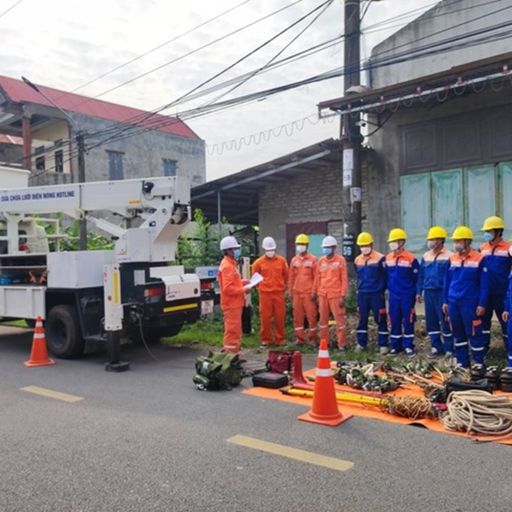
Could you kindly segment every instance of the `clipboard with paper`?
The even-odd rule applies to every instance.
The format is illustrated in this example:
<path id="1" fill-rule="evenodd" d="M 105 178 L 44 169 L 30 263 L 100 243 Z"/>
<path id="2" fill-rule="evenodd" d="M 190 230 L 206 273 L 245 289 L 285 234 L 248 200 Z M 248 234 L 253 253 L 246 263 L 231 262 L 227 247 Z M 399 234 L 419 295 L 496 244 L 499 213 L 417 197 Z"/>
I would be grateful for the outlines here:
<path id="1" fill-rule="evenodd" d="M 252 288 L 255 286 L 256 286 L 264 280 L 263 276 L 260 273 L 256 272 L 252 275 L 252 276 L 248 284 L 249 287 Z"/>

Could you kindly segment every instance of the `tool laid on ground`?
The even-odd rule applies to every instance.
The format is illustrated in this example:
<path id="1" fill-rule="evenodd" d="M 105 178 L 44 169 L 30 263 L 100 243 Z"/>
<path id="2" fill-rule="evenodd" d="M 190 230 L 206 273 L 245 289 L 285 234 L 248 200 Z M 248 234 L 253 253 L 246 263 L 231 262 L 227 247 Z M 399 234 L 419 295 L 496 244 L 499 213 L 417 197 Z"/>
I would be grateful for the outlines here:
<path id="1" fill-rule="evenodd" d="M 207 356 L 199 356 L 196 360 L 195 366 L 197 374 L 193 376 L 193 381 L 197 388 L 202 391 L 219 390 L 228 390 L 239 385 L 244 375 L 243 370 L 242 363 L 238 354 L 223 352 L 214 353 L 210 351 Z"/>
<path id="2" fill-rule="evenodd" d="M 471 434 L 482 434 L 503 437 L 508 437 L 512 432 L 512 402 L 508 397 L 501 395 L 493 395 L 489 392 L 478 390 L 451 392 L 447 400 L 447 412 L 441 415 L 441 420 L 446 428 Z"/>
<path id="3" fill-rule="evenodd" d="M 368 363 L 364 365 L 360 363 L 356 363 L 338 362 L 336 371 L 334 377 L 340 385 L 349 385 L 347 386 L 364 391 L 376 391 L 381 393 L 385 393 L 396 389 L 400 386 L 400 382 L 390 377 L 384 373 L 379 375 L 376 372 L 379 366 L 373 363 Z"/>
<path id="4" fill-rule="evenodd" d="M 254 386 L 263 387 L 273 389 L 278 389 L 288 385 L 288 376 L 280 373 L 266 372 L 262 372 L 253 375 L 252 380 Z"/>
<path id="5" fill-rule="evenodd" d="M 385 412 L 398 416 L 405 417 L 411 419 L 418 419 L 436 416 L 436 408 L 430 401 L 424 398 L 412 396 L 402 397 L 394 396 L 390 396 L 379 398 L 347 392 L 337 392 L 335 395 L 337 401 L 361 404 L 361 405 L 374 406 L 378 407 Z M 284 394 L 309 398 L 313 398 L 313 392 L 308 390 L 302 390 L 291 388 L 284 388 L 279 390 Z"/>

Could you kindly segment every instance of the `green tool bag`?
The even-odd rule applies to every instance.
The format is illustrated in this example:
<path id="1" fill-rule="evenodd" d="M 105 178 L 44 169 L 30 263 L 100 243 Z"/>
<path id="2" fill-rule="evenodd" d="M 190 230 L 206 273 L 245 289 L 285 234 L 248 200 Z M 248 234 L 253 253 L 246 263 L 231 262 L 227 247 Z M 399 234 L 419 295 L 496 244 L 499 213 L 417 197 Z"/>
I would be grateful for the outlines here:
<path id="1" fill-rule="evenodd" d="M 198 390 L 231 390 L 232 387 L 239 385 L 243 377 L 243 369 L 238 354 L 224 352 L 214 353 L 210 352 L 207 356 L 201 356 L 196 359 L 195 368 L 196 366 L 196 375 L 192 378 Z"/>

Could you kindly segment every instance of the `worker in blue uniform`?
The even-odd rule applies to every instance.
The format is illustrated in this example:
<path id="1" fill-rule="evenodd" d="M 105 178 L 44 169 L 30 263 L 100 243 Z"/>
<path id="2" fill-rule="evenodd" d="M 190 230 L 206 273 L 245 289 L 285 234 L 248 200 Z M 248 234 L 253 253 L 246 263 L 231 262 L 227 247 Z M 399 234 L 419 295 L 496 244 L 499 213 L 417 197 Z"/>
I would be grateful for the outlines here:
<path id="1" fill-rule="evenodd" d="M 512 270 L 509 275 L 508 282 L 508 287 L 507 294 L 504 306 L 504 311 L 502 314 L 502 321 L 507 324 L 507 365 L 505 370 L 510 373 L 512 370 L 512 317 L 510 313 L 512 312 Z M 509 252 L 512 257 L 512 246 Z"/>
<path id="2" fill-rule="evenodd" d="M 388 238 L 388 243 L 390 251 L 386 257 L 387 285 L 389 292 L 389 314 L 391 326 L 391 333 L 390 337 L 391 345 L 390 356 L 395 356 L 404 350 L 407 357 L 414 357 L 415 353 L 414 346 L 415 305 L 419 264 L 415 256 L 405 249 L 407 234 L 402 228 L 395 228 L 390 231 Z"/>
<path id="3" fill-rule="evenodd" d="M 356 332 L 357 339 L 356 352 L 366 349 L 368 341 L 368 321 L 371 311 L 378 327 L 378 342 L 380 354 L 385 356 L 388 352 L 388 335 L 387 316 L 384 293 L 386 288 L 386 275 L 385 256 L 373 249 L 374 241 L 372 235 L 367 232 L 361 232 L 358 236 L 356 242 L 361 252 L 354 261 L 357 277 L 357 301 L 359 320 Z"/>
<path id="4" fill-rule="evenodd" d="M 459 226 L 454 231 L 452 237 L 454 244 L 454 253 L 449 260 L 449 267 L 445 278 L 443 313 L 448 314 L 454 337 L 454 352 L 457 360 L 457 364 L 465 368 L 470 367 L 470 353 L 474 363 L 483 365 L 485 358 L 485 338 L 483 332 L 483 319 L 488 298 L 489 290 L 488 270 L 485 265 L 485 256 L 471 248 L 473 237 L 472 230 L 465 226 Z"/>
<path id="5" fill-rule="evenodd" d="M 486 257 L 486 265 L 488 269 L 489 277 L 489 299 L 483 319 L 483 332 L 485 340 L 486 349 L 487 351 L 490 344 L 490 332 L 493 313 L 494 311 L 501 325 L 504 346 L 507 347 L 507 326 L 502 317 L 507 291 L 507 287 L 508 277 L 512 268 L 512 258 L 509 253 L 511 244 L 503 239 L 503 232 L 505 227 L 504 222 L 500 217 L 492 216 L 485 219 L 482 229 L 484 233 L 485 242 L 480 247 L 481 254 Z"/>
<path id="6" fill-rule="evenodd" d="M 441 309 L 444 302 L 443 293 L 444 283 L 451 253 L 445 246 L 445 241 L 447 237 L 447 232 L 443 227 L 434 226 L 429 229 L 427 236 L 427 245 L 429 250 L 424 254 L 420 264 L 417 293 L 417 303 L 424 300 L 426 325 L 431 347 L 428 357 L 433 358 L 443 355 L 451 356 L 453 351 L 453 336 L 446 316 Z"/>

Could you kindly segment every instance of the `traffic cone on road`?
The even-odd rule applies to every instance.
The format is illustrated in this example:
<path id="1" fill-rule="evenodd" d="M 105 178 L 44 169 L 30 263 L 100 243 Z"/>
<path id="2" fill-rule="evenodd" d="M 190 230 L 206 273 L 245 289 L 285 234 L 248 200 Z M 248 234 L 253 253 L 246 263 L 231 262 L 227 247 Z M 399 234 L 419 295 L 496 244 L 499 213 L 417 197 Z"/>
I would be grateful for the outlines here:
<path id="1" fill-rule="evenodd" d="M 47 349 L 47 345 L 45 335 L 43 324 L 41 316 L 38 316 L 36 322 L 34 332 L 30 359 L 24 362 L 25 366 L 32 367 L 54 365 L 56 362 L 49 358 Z"/>
<path id="2" fill-rule="evenodd" d="M 331 426 L 337 426 L 353 416 L 351 415 L 342 415 L 338 408 L 328 349 L 328 343 L 325 339 L 321 340 L 317 363 L 316 376 L 313 395 L 313 403 L 310 411 L 298 417 L 299 420 Z"/>

